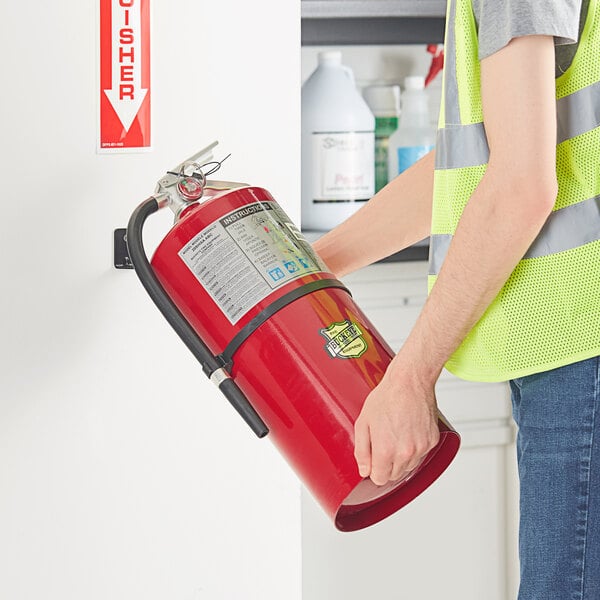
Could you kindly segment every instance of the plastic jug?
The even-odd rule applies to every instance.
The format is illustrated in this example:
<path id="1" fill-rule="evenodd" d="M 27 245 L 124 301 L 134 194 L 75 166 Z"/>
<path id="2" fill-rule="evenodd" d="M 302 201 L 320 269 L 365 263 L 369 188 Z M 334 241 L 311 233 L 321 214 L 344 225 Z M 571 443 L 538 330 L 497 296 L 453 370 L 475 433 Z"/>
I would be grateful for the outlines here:
<path id="1" fill-rule="evenodd" d="M 317 68 L 302 87 L 302 216 L 301 223 L 304 230 L 326 231 L 338 225 L 362 206 L 374 193 L 374 140 L 375 118 L 356 87 L 352 71 L 342 64 L 341 51 L 326 51 L 319 54 Z"/>

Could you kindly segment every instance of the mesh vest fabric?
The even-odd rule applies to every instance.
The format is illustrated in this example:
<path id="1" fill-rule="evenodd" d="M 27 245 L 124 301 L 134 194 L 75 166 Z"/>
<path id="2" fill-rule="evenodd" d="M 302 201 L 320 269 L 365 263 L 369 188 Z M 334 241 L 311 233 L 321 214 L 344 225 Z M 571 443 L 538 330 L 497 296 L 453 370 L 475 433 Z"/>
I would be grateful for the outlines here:
<path id="1" fill-rule="evenodd" d="M 559 190 L 552 215 L 528 254 L 523 258 L 488 309 L 447 363 L 446 368 L 459 377 L 477 381 L 501 381 L 552 369 L 600 354 L 600 9 L 598 0 L 591 0 L 586 22 L 575 58 L 567 71 L 555 80 L 559 131 L 557 150 L 557 175 Z M 430 262 L 429 290 L 433 287 L 447 246 L 466 205 L 485 172 L 489 155 L 483 122 L 476 27 L 470 0 L 449 0 L 446 24 L 446 58 L 436 157 Z M 479 137 L 477 148 L 470 141 Z"/>

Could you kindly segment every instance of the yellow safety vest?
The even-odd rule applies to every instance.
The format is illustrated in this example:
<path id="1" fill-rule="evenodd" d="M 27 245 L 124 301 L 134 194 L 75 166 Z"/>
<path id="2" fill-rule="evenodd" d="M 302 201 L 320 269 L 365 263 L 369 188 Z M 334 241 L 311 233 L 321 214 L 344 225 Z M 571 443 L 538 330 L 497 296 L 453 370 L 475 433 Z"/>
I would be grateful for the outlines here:
<path id="1" fill-rule="evenodd" d="M 600 8 L 598 0 L 591 0 L 585 25 L 575 58 L 566 72 L 556 79 L 557 123 L 557 175 L 559 190 L 553 211 L 542 230 L 486 312 L 447 363 L 447 369 L 461 378 L 479 381 L 501 381 L 547 370 L 600 355 Z M 470 0 L 449 0 L 447 11 L 443 92 L 437 141 L 429 279 L 429 290 L 433 286 L 463 210 L 486 170 L 489 152 L 483 121 L 477 31 Z"/>

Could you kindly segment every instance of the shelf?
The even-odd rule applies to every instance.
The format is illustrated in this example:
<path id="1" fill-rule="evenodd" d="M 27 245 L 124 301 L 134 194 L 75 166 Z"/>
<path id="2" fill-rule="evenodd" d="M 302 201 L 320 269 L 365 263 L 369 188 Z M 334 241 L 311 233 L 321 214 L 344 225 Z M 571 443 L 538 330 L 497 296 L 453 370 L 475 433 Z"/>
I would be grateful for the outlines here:
<path id="1" fill-rule="evenodd" d="M 429 251 L 429 240 L 428 238 L 416 244 L 378 261 L 376 263 L 403 262 L 428 261 Z M 321 231 L 303 230 L 302 232 L 306 240 L 311 244 L 320 238 L 325 232 Z"/>
<path id="2" fill-rule="evenodd" d="M 315 19 L 330 18 L 370 18 L 374 17 L 381 18 L 397 17 L 402 18 L 445 18 L 446 4 L 445 0 L 301 0 L 301 18 Z"/>
<path id="3" fill-rule="evenodd" d="M 419 246 L 421 245 L 416 245 L 407 248 L 377 262 L 380 263 L 399 262 L 428 261 L 429 253 L 429 246 L 427 245 Z"/>
<path id="4" fill-rule="evenodd" d="M 301 0 L 302 28 L 302 45 L 361 45 L 439 43 L 443 42 L 445 14 L 445 0 Z"/>

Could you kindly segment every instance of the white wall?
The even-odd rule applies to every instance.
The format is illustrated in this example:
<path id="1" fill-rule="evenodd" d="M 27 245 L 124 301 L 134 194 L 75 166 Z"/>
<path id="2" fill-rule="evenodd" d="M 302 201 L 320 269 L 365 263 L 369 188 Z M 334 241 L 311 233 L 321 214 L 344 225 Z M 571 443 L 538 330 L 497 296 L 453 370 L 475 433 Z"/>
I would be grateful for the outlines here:
<path id="1" fill-rule="evenodd" d="M 97 156 L 97 2 L 92 0 L 38 1 L 3 3 L 0 25 L 0 51 L 3 79 L 0 103 L 2 177 L 5 191 L 0 224 L 0 260 L 2 264 L 0 386 L 0 598 L 15 600 L 165 600 L 294 600 L 300 598 L 300 492 L 298 482 L 268 441 L 259 441 L 205 378 L 197 364 L 152 305 L 132 271 L 118 271 L 112 268 L 112 229 L 125 226 L 132 209 L 152 192 L 162 172 L 214 139 L 220 139 L 219 155 L 234 152 L 221 176 L 267 186 L 297 221 L 299 212 L 299 161 L 300 3 L 273 0 L 201 2 L 153 0 L 153 153 Z M 150 238 L 156 242 L 170 224 L 166 214 L 153 223 Z"/>

